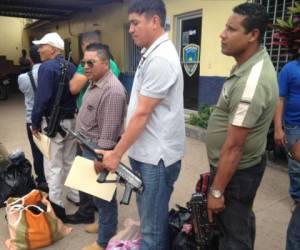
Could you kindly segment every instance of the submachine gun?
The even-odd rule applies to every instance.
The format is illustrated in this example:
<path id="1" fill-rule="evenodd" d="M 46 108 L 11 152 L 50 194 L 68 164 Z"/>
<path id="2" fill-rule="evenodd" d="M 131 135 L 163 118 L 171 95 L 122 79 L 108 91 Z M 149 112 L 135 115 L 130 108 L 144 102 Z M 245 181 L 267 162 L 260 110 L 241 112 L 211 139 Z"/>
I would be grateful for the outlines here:
<path id="1" fill-rule="evenodd" d="M 209 173 L 200 174 L 200 178 L 196 186 L 196 193 L 193 194 L 191 200 L 187 203 L 187 207 L 188 207 L 191 213 L 193 232 L 194 230 L 194 236 L 197 246 L 195 250 L 214 250 L 218 249 L 219 231 L 215 224 L 209 222 L 208 215 L 207 202 L 208 202 L 207 198 L 210 180 L 211 178 Z"/>
<path id="2" fill-rule="evenodd" d="M 109 183 L 116 182 L 121 183 L 125 185 L 125 190 L 121 202 L 120 200 L 120 204 L 128 205 L 131 197 L 132 191 L 138 192 L 142 192 L 143 190 L 143 183 L 139 176 L 126 166 L 122 163 L 120 163 L 119 167 L 116 169 L 117 179 L 116 181 L 107 180 L 107 177 L 109 173 L 109 171 L 105 170 L 102 171 L 97 179 L 97 182 L 102 183 Z M 64 127 L 64 129 L 74 136 L 82 145 L 85 149 L 92 153 L 95 158 L 98 161 L 102 161 L 103 157 L 103 155 L 101 154 L 97 154 L 91 144 L 91 141 L 87 138 L 81 133 L 79 132 L 75 132 L 69 129 Z"/>
<path id="3" fill-rule="evenodd" d="M 58 84 L 58 88 L 53 107 L 49 118 L 46 118 L 47 122 L 47 127 L 44 129 L 48 137 L 55 137 L 58 131 L 60 133 L 63 138 L 66 134 L 65 131 L 61 128 L 60 124 L 62 112 L 62 108 L 60 104 L 64 92 L 65 86 L 65 81 L 66 75 L 69 65 L 71 56 L 71 52 L 70 51 L 67 62 L 61 63 L 61 78 Z"/>

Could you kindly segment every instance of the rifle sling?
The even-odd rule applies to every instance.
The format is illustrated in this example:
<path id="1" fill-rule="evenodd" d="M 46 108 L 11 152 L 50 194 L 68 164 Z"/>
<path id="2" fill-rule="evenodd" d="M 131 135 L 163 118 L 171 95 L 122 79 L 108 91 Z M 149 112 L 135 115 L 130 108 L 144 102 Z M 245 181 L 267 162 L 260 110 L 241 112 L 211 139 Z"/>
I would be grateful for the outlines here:
<path id="1" fill-rule="evenodd" d="M 50 116 L 50 118 L 46 119 L 48 128 L 47 126 L 48 132 L 47 131 L 48 136 L 50 132 L 51 135 L 51 132 L 59 132 L 63 138 L 66 134 L 66 133 L 61 127 L 59 123 L 61 123 L 59 122 L 65 118 L 61 116 L 63 115 L 62 114 L 58 114 L 59 116 L 59 118 L 57 122 L 59 124 L 52 124 L 56 121 L 53 121 L 54 118 L 56 114 L 54 113 L 57 112 L 58 112 L 59 108 L 57 108 L 61 105 L 61 101 L 63 96 L 65 85 L 65 76 L 67 72 L 68 66 L 69 65 L 65 62 L 60 62 L 61 70 L 61 77 L 58 87 L 54 102 Z M 55 129 L 58 131 L 53 131 Z"/>
<path id="2" fill-rule="evenodd" d="M 33 77 L 32 71 L 30 71 L 26 74 L 28 74 L 32 88 L 34 92 L 35 94 L 36 92 L 36 86 L 35 81 Z"/>

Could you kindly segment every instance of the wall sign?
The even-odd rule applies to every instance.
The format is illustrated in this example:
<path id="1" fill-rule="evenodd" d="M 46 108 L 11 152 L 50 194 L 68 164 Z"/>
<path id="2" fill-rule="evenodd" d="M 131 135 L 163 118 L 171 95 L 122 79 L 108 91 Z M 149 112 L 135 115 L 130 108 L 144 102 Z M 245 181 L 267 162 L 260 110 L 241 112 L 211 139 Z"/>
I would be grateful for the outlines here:
<path id="1" fill-rule="evenodd" d="M 189 44 L 183 48 L 183 62 L 184 68 L 188 76 L 190 77 L 195 73 L 199 63 L 200 50 L 200 46 L 196 44 Z"/>

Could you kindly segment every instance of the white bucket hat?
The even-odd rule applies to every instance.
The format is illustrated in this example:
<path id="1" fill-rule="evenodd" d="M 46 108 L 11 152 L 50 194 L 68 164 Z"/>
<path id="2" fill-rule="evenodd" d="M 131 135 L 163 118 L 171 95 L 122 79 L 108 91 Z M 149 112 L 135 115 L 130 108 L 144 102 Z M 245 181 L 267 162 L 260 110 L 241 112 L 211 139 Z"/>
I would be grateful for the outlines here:
<path id="1" fill-rule="evenodd" d="M 43 39 L 33 41 L 33 44 L 38 45 L 48 44 L 48 45 L 52 46 L 61 50 L 64 50 L 64 42 L 62 38 L 57 34 L 59 33 L 54 32 L 52 33 L 48 33 L 41 38 Z"/>

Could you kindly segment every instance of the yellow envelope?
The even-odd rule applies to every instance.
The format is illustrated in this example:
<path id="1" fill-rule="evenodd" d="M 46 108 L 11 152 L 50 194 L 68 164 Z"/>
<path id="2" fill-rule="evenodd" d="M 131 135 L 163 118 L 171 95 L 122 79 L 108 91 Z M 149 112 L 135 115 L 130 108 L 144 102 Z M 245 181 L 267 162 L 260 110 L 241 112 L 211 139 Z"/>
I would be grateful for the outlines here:
<path id="1" fill-rule="evenodd" d="M 116 183 L 101 183 L 101 184 L 96 181 L 99 176 L 95 173 L 94 166 L 94 162 L 85 158 L 78 156 L 76 156 L 66 180 L 65 185 L 67 186 L 92 195 L 99 198 L 103 199 L 107 201 L 111 201 L 115 192 L 116 188 Z M 112 173 L 108 173 L 107 180 L 116 180 L 117 175 Z"/>
<path id="2" fill-rule="evenodd" d="M 39 133 L 40 137 L 40 140 L 33 136 L 33 139 L 36 145 L 44 156 L 46 158 L 49 160 L 51 159 L 51 141 L 49 137 L 41 133 Z"/>

